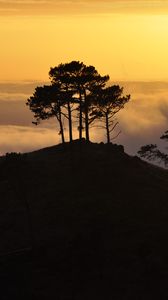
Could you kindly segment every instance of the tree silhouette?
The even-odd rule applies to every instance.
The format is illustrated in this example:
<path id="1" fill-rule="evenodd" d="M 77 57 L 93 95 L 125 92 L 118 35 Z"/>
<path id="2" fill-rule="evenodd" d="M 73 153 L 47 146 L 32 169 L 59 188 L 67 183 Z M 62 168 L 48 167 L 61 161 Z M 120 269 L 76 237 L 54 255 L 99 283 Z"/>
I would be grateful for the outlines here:
<path id="1" fill-rule="evenodd" d="M 28 99 L 26 103 L 34 114 L 35 121 L 33 123 L 37 125 L 43 120 L 55 117 L 59 124 L 61 137 L 63 143 L 65 142 L 64 133 L 64 127 L 63 122 L 65 118 L 68 120 L 69 134 L 70 143 L 73 139 L 73 119 L 77 117 L 79 133 L 79 139 L 81 140 L 83 136 L 83 129 L 85 129 L 85 135 L 86 141 L 90 141 L 89 133 L 91 124 L 97 120 L 101 121 L 106 130 L 107 142 L 110 143 L 110 134 L 119 123 L 114 121 L 114 115 L 119 112 L 130 99 L 130 95 L 123 96 L 123 89 L 117 85 L 106 87 L 106 84 L 109 79 L 109 75 L 101 76 L 95 68 L 94 66 L 86 66 L 83 62 L 73 61 L 69 63 L 61 64 L 53 68 L 50 68 L 49 75 L 52 84 L 36 88 L 34 94 Z"/>
<path id="2" fill-rule="evenodd" d="M 164 131 L 166 132 L 159 138 L 162 139 L 164 139 L 162 140 L 168 141 L 168 131 Z"/>
<path id="3" fill-rule="evenodd" d="M 79 105 L 78 109 L 79 111 L 79 139 L 82 139 L 83 122 L 84 120 L 85 130 L 85 136 L 87 141 L 89 141 L 89 108 L 91 104 L 90 101 L 92 99 L 89 95 L 93 89 L 97 87 L 101 88 L 105 86 L 106 83 L 109 79 L 109 75 L 101 76 L 93 66 L 86 66 L 85 64 L 78 61 L 72 61 L 71 63 L 61 64 L 57 67 L 51 68 L 49 74 L 51 80 L 53 84 L 58 83 L 62 86 L 60 87 L 67 92 L 70 91 L 76 95 L 76 104 L 78 101 Z M 72 122 L 68 125 L 71 126 Z M 70 116 L 68 120 L 71 120 Z"/>
<path id="4" fill-rule="evenodd" d="M 74 80 L 81 67 L 82 63 L 76 62 L 72 62 L 70 63 L 64 64 L 60 64 L 56 67 L 50 69 L 49 75 L 51 80 L 52 85 L 59 85 L 61 91 L 64 92 L 66 100 L 65 101 L 64 105 L 67 109 L 68 114 L 67 112 L 66 118 L 68 119 L 69 127 L 69 140 L 71 141 L 73 140 L 72 123 L 72 116 L 73 108 L 74 104 L 79 102 L 79 100 L 72 96 L 77 93 L 76 85 L 75 87 L 74 82 Z"/>
<path id="5" fill-rule="evenodd" d="M 103 127 L 106 131 L 107 143 L 110 143 L 111 139 L 111 133 L 115 128 L 118 124 L 118 123 L 114 118 L 114 117 L 120 110 L 124 108 L 124 106 L 130 99 L 130 95 L 122 96 L 123 92 L 123 88 L 118 86 L 119 85 L 114 85 L 104 88 L 99 88 L 94 91 L 92 95 L 93 99 L 94 104 L 95 102 L 95 107 L 93 106 L 90 116 L 94 118 L 94 117 L 98 119 L 103 123 Z M 119 132 L 117 135 L 118 136 Z"/>
<path id="6" fill-rule="evenodd" d="M 142 146 L 138 152 L 138 153 L 141 157 L 146 159 L 150 161 L 158 161 L 159 163 L 163 163 L 165 166 L 166 168 L 168 165 L 168 154 L 165 153 L 160 151 L 157 146 L 156 144 L 151 144 L 143 146 Z M 164 131 L 166 132 L 159 138 L 167 141 L 168 141 L 168 131 Z"/>
<path id="7" fill-rule="evenodd" d="M 104 87 L 106 83 L 109 79 L 109 77 L 108 75 L 104 76 L 101 76 L 93 66 L 85 67 L 87 66 L 85 66 L 82 72 L 80 80 L 81 84 L 81 88 L 83 96 L 83 104 L 82 108 L 84 112 L 84 118 L 85 128 L 86 140 L 89 141 L 89 126 L 91 123 L 91 119 L 89 119 L 89 111 L 93 103 L 92 102 L 92 97 L 90 97 L 90 93 L 91 94 L 93 90 L 97 89 L 101 90 L 100 89 Z"/>
<path id="8" fill-rule="evenodd" d="M 47 86 L 46 84 L 45 86 L 36 88 L 34 94 L 27 101 L 26 105 L 28 105 L 30 109 L 34 114 L 34 117 L 36 121 L 32 123 L 38 125 L 40 122 L 40 120 L 44 120 L 48 119 L 55 116 L 59 124 L 60 129 L 59 133 L 61 136 L 63 144 L 65 141 L 64 135 L 63 118 L 62 106 L 65 104 L 65 95 L 60 90 L 59 85 Z"/>

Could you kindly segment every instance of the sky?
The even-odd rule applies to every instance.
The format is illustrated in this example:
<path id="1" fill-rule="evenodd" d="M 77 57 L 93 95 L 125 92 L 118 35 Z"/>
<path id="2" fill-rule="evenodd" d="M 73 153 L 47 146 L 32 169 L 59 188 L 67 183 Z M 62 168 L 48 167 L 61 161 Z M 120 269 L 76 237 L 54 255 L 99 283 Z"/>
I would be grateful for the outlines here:
<path id="1" fill-rule="evenodd" d="M 70 1 L 58 0 L 0 0 L 0 37 L 1 41 L 0 58 L 0 153 L 15 151 L 27 151 L 59 142 L 54 122 L 44 123 L 37 128 L 31 125 L 32 116 L 25 104 L 26 99 L 32 95 L 35 87 L 49 81 L 48 75 L 49 69 L 59 64 L 76 60 L 82 61 L 86 64 L 95 66 L 102 75 L 109 74 L 112 82 L 119 82 L 124 88 L 125 93 L 131 93 L 131 101 L 123 111 L 118 115 L 122 133 L 116 142 L 123 143 L 129 153 L 136 153 L 141 143 L 157 141 L 162 132 L 167 129 L 168 105 L 168 38 L 168 1 L 148 0 L 109 0 L 105 1 L 99 0 L 74 0 Z M 104 139 L 103 133 L 92 132 L 93 140 Z"/>
<path id="2" fill-rule="evenodd" d="M 95 65 L 100 72 L 110 74 L 112 80 L 168 80 L 168 62 L 167 58 L 168 48 L 168 1 L 147 0 L 143 1 L 139 0 L 131 1 L 110 0 L 106 1 L 96 0 L 75 0 L 71 1 L 57 0 L 0 0 L 0 35 L 1 39 L 0 62 L 1 67 L 0 80 L 48 80 L 48 74 L 49 68 L 63 62 L 67 62 L 73 60 L 78 60 L 83 61 L 87 64 Z"/>

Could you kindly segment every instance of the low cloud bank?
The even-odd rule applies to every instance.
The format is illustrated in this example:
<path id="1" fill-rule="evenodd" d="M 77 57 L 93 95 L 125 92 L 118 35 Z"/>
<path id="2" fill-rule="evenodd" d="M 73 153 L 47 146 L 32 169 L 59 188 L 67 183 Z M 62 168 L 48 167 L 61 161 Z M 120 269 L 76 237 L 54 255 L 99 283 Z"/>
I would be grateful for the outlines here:
<path id="1" fill-rule="evenodd" d="M 143 145 L 149 143 L 160 143 L 159 138 L 164 131 L 168 129 L 168 82 L 119 82 L 119 84 L 124 87 L 124 94 L 131 94 L 131 100 L 118 115 L 119 125 L 118 127 L 122 132 L 118 138 L 114 142 L 119 143 L 124 145 L 127 152 L 131 154 L 136 154 L 137 150 Z M 42 122 L 39 126 L 32 125 L 33 115 L 25 104 L 27 98 L 31 96 L 36 86 L 43 85 L 44 83 L 33 82 L 33 83 L 12 84 L 8 83 L 0 83 L 0 153 L 2 154 L 13 151 L 20 152 L 25 152 L 59 143 L 60 139 L 56 125 L 56 121 L 54 120 Z M 106 140 L 105 132 L 99 129 L 94 128 L 91 132 L 91 140 L 97 142 Z M 74 137 L 78 138 L 78 132 L 76 128 L 75 131 Z M 19 94 L 19 99 L 17 98 Z"/>
<path id="2" fill-rule="evenodd" d="M 129 83 L 125 83 L 121 84 L 124 88 L 125 92 L 131 94 L 131 100 L 125 108 L 118 114 L 118 118 L 120 122 L 120 126 L 123 134 L 118 139 L 118 141 L 125 145 L 126 151 L 130 153 L 136 154 L 140 147 L 145 144 L 154 143 L 160 144 L 162 148 L 162 143 L 159 139 L 160 135 L 168 128 L 168 83 L 164 82 L 133 82 L 135 83 L 127 82 Z"/>
<path id="3" fill-rule="evenodd" d="M 0 155 L 3 155 L 8 152 L 19 152 L 23 153 L 35 150 L 54 145 L 61 143 L 61 138 L 59 134 L 58 133 L 58 128 L 57 128 L 52 124 L 50 124 L 50 128 L 46 128 L 23 126 L 8 125 L 6 126 L 1 125 L 0 128 Z M 91 135 L 92 142 L 93 141 L 98 141 L 99 138 L 100 140 L 100 135 L 97 131 L 93 131 Z M 77 139 L 78 137 L 78 132 L 76 129 L 74 133 L 74 138 Z M 68 140 L 67 131 L 66 133 L 66 137 Z"/>
<path id="4" fill-rule="evenodd" d="M 32 128 L 24 126 L 11 126 L 7 125 L 9 126 L 0 126 L 0 155 L 2 155 L 6 153 L 7 152 L 27 152 L 31 151 L 56 144 L 60 142 L 59 136 L 58 136 L 56 131 L 51 129 L 43 128 Z"/>

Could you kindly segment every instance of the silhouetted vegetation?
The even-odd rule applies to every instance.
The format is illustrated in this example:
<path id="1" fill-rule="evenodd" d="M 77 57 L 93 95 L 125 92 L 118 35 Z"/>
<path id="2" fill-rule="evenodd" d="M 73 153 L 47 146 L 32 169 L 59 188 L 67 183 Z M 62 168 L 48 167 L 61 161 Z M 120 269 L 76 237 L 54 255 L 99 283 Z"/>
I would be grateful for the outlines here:
<path id="1" fill-rule="evenodd" d="M 65 142 L 64 131 L 64 119 L 68 120 L 69 134 L 69 141 L 72 142 L 73 138 L 73 127 L 76 120 L 78 120 L 79 139 L 81 140 L 83 136 L 83 130 L 85 130 L 85 135 L 86 141 L 90 141 L 90 126 L 96 121 L 105 123 L 105 127 L 108 144 L 110 141 L 110 134 L 115 128 L 117 123 L 113 118 L 124 106 L 130 99 L 130 95 L 122 96 L 123 92 L 123 88 L 116 86 L 106 86 L 109 80 L 109 75 L 101 76 L 95 68 L 94 66 L 87 66 L 83 63 L 78 61 L 71 61 L 73 62 L 58 65 L 57 67 L 51 68 L 49 74 L 51 82 L 51 85 L 36 88 L 34 94 L 28 99 L 26 103 L 34 114 L 35 121 L 32 122 L 37 125 L 38 125 L 40 121 L 54 117 L 56 118 L 58 122 L 63 143 Z M 95 125 L 98 129 L 99 124 Z"/>
<path id="2" fill-rule="evenodd" d="M 159 150 L 156 144 L 151 144 L 143 146 L 142 146 L 138 153 L 141 157 L 146 159 L 150 161 L 156 161 L 160 163 L 163 163 L 165 166 L 166 168 L 168 165 L 168 154 L 163 152 Z M 168 131 L 164 131 L 166 132 L 159 138 L 166 141 L 168 141 Z"/>
<path id="3" fill-rule="evenodd" d="M 103 122 L 102 128 L 105 128 L 106 132 L 107 139 L 107 143 L 110 143 L 110 137 L 111 133 L 115 128 L 118 124 L 118 123 L 114 118 L 114 117 L 124 106 L 130 99 L 130 95 L 125 96 L 122 96 L 123 92 L 123 88 L 122 88 L 117 85 L 113 85 L 105 88 L 96 88 L 92 93 L 90 96 L 92 100 L 93 105 L 92 110 L 90 115 L 94 118 L 99 119 L 102 124 Z M 116 135 L 116 137 L 118 136 L 120 132 Z"/>
<path id="4" fill-rule="evenodd" d="M 39 150 L 20 157 L 16 154 L 7 155 L 0 165 L 1 208 L 0 229 L 1 238 L 0 249 L 0 261 L 1 299 L 27 299 L 94 300 L 128 299 L 135 300 L 168 299 L 167 281 L 168 271 L 167 243 L 168 227 L 168 203 L 167 199 L 168 189 L 168 171 L 153 166 L 137 157 L 132 157 L 126 154 L 123 147 L 113 144 L 100 144 L 88 143 L 83 139 Z"/>
<path id="5" fill-rule="evenodd" d="M 24 155 L 20 153 L 14 152 L 12 152 L 8 153 L 8 151 L 5 156 L 5 160 L 8 161 L 18 160 L 22 159 Z"/>

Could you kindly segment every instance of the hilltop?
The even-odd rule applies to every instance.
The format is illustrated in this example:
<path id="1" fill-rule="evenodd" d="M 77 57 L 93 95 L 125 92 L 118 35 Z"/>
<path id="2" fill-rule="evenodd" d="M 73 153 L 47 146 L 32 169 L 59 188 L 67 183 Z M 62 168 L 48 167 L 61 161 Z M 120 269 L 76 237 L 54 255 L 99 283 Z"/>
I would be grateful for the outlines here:
<path id="1" fill-rule="evenodd" d="M 11 155 L 1 158 L 0 167 L 1 209 L 1 246 L 0 244 L 2 270 L 6 275 L 1 277 L 4 287 L 11 285 L 8 297 L 30 299 L 32 294 L 35 299 L 92 299 L 167 299 L 168 295 L 167 284 L 168 266 L 167 262 L 168 208 L 168 171 L 152 165 L 136 157 L 132 157 L 125 153 L 122 145 L 88 143 L 83 140 L 82 142 L 76 141 L 47 148 L 25 154 Z M 24 249 L 16 254 L 12 253 L 19 249 Z"/>

